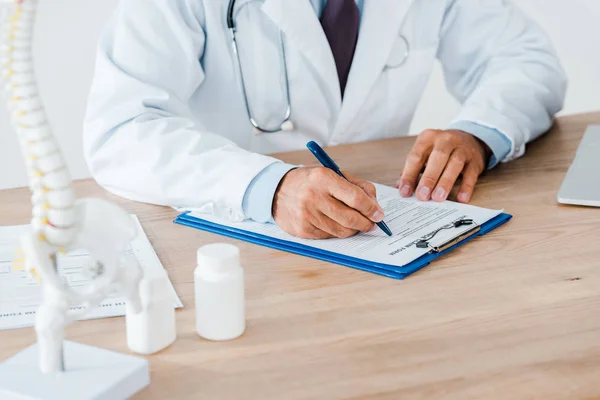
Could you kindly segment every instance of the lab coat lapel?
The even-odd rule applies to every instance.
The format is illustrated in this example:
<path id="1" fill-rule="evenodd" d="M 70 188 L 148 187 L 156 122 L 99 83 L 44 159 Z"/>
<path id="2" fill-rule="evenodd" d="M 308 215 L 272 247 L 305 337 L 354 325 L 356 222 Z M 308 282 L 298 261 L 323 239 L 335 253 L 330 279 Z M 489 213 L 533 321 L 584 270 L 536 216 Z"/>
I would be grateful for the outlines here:
<path id="1" fill-rule="evenodd" d="M 339 118 L 333 136 L 341 136 L 351 125 L 360 108 L 366 100 L 372 87 L 380 76 L 386 64 L 395 42 L 400 34 L 403 22 L 414 0 L 365 0 L 361 20 L 359 36 Z"/>
<path id="2" fill-rule="evenodd" d="M 266 0 L 262 7 L 263 12 L 285 33 L 286 46 L 296 46 L 305 56 L 307 61 L 313 64 L 315 70 L 321 78 L 319 85 L 324 88 L 323 94 L 327 95 L 328 101 L 334 104 L 338 110 L 341 105 L 341 98 L 340 87 L 334 58 L 319 20 L 313 8 L 308 0 Z"/>

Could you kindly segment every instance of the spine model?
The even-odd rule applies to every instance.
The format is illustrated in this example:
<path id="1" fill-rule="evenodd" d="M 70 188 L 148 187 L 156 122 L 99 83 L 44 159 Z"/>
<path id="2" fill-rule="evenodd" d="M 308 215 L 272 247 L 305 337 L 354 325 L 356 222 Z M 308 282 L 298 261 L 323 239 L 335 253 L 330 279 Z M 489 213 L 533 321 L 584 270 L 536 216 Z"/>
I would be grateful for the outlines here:
<path id="1" fill-rule="evenodd" d="M 44 107 L 38 91 L 33 65 L 32 46 L 33 30 L 37 7 L 37 0 L 0 0 L 4 13 L 4 18 L 0 24 L 0 72 L 4 85 L 13 127 L 18 136 L 29 179 L 29 186 L 32 192 L 32 216 L 31 227 L 40 240 L 46 242 L 57 250 L 69 245 L 75 239 L 75 196 L 66 164 L 49 125 Z"/>
<path id="2" fill-rule="evenodd" d="M 120 292 L 125 296 L 132 315 L 141 311 L 138 287 L 143 274 L 138 262 L 121 263 L 121 257 L 136 235 L 136 228 L 127 212 L 111 202 L 99 199 L 76 199 L 68 169 L 48 122 L 42 101 L 37 88 L 33 64 L 32 47 L 33 32 L 38 0 L 0 0 L 0 74 L 4 82 L 12 125 L 18 137 L 25 162 L 32 194 L 32 211 L 31 230 L 20 237 L 24 258 L 15 265 L 24 268 L 33 275 L 40 278 L 42 286 L 42 302 L 36 313 L 35 327 L 39 349 L 39 367 L 43 374 L 59 373 L 65 370 L 63 347 L 64 327 L 74 319 L 82 316 L 76 310 L 81 307 L 86 311 L 96 306 L 111 293 Z M 89 250 L 91 263 L 82 266 L 82 274 L 93 277 L 85 288 L 71 288 L 61 279 L 58 263 L 58 253 L 75 249 Z"/>

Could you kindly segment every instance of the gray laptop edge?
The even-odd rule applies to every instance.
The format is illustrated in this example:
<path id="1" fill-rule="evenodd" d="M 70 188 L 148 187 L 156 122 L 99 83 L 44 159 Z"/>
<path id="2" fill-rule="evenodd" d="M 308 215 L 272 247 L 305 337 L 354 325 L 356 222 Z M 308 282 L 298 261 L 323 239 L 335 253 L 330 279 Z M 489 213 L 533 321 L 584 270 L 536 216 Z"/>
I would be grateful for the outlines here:
<path id="1" fill-rule="evenodd" d="M 600 125 L 590 125 L 586 131 L 583 138 L 580 143 L 574 159 L 565 177 L 557 197 L 559 203 L 565 204 L 600 207 Z"/>

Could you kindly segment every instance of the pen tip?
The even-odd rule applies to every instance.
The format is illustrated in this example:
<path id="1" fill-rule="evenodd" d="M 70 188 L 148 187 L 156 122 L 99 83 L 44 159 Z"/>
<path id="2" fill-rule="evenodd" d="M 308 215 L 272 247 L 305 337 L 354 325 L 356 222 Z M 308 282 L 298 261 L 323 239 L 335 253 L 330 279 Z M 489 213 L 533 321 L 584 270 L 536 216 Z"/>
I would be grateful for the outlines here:
<path id="1" fill-rule="evenodd" d="M 383 231 L 389 236 L 393 236 L 392 232 L 391 231 L 385 222 L 381 221 L 383 222 L 381 222 L 377 224 L 381 229 Z"/>

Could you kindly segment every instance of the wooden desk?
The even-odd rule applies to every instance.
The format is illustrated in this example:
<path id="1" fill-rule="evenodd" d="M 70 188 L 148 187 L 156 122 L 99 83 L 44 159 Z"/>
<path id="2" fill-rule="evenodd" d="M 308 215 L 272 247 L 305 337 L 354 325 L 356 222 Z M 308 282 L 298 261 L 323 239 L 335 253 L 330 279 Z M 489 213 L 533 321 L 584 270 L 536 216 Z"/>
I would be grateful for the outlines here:
<path id="1" fill-rule="evenodd" d="M 138 215 L 186 308 L 177 312 L 179 339 L 171 348 L 151 357 L 152 383 L 137 399 L 344 399 L 366 398 L 397 399 L 427 398 L 480 399 L 587 399 L 600 397 L 600 210 L 557 205 L 556 194 L 587 124 L 600 122 L 600 113 L 561 118 L 553 132 L 530 146 L 526 157 L 491 171 L 482 178 L 472 202 L 483 207 L 503 208 L 515 218 L 498 230 L 463 247 L 403 281 L 398 281 L 205 233 L 171 223 L 176 213 L 170 209 L 128 202 L 105 193 L 89 180 L 76 183 L 79 194 L 112 198 Z M 247 275 L 247 333 L 240 339 L 223 344 L 200 340 L 194 330 L 193 274 L 197 246 L 218 241 L 232 242 L 240 246 Z M 413 140 L 406 138 L 336 147 L 330 153 L 344 167 L 360 177 L 393 185 Z M 68 328 L 67 338 L 126 353 L 124 318 L 78 322 Z M 29 213 L 28 190 L 0 191 L 0 225 L 27 223 Z M 0 361 L 35 341 L 33 329 L 0 332 Z M 308 151 L 281 155 L 288 162 L 313 163 Z"/>

